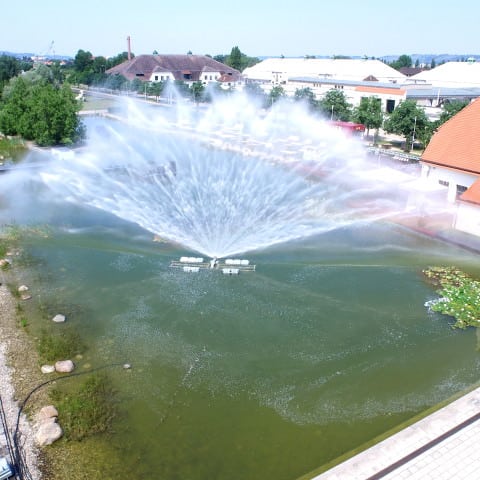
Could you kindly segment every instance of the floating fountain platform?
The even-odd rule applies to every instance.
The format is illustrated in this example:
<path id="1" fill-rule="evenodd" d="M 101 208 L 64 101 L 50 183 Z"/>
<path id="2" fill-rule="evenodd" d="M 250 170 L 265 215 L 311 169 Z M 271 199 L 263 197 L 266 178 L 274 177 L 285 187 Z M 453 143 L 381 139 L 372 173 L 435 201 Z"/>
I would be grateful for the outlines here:
<path id="1" fill-rule="evenodd" d="M 237 275 L 241 272 L 252 272 L 256 270 L 256 265 L 252 265 L 249 260 L 244 259 L 230 258 L 219 260 L 216 257 L 206 261 L 203 257 L 180 257 L 180 260 L 174 260 L 170 263 L 170 267 L 181 269 L 187 273 L 196 273 L 202 270 L 216 270 L 225 275 Z"/>

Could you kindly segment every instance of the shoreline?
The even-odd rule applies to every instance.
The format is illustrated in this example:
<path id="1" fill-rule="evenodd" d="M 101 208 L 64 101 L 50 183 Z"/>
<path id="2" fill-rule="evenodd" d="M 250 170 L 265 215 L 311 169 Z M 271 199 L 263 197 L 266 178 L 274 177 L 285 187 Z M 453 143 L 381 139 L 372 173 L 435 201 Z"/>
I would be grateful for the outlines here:
<path id="1" fill-rule="evenodd" d="M 25 354 L 31 358 L 31 351 L 25 333 L 20 331 L 16 323 L 15 300 L 4 283 L 0 288 L 0 329 L 1 333 L 0 344 L 0 373 L 1 397 L 5 413 L 6 421 L 10 436 L 13 436 L 19 411 L 18 389 L 14 378 L 16 374 L 21 378 L 17 379 L 22 382 L 29 378 L 29 374 L 21 370 L 22 366 L 19 362 L 21 354 Z M 42 475 L 39 468 L 41 453 L 35 442 L 32 422 L 28 418 L 24 411 L 20 417 L 18 439 L 31 480 L 42 480 Z M 0 446 L 8 452 L 5 435 L 0 435 Z M 25 371 L 30 370 L 30 365 L 25 367 Z"/>

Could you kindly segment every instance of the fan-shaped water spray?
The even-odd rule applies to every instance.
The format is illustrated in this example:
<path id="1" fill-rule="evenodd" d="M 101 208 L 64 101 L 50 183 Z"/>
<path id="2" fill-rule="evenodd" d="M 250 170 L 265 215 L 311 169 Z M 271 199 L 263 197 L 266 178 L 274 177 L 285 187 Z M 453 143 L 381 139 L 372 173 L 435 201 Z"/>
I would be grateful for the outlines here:
<path id="1" fill-rule="evenodd" d="M 160 108 L 143 111 L 130 104 L 127 123 L 107 123 L 91 131 L 87 149 L 73 158 L 66 158 L 41 175 L 50 188 L 67 194 L 70 200 L 96 207 L 139 225 L 156 235 L 208 256 L 219 258 L 330 230 L 354 221 L 364 220 L 378 214 L 378 209 L 365 208 L 365 191 L 371 194 L 371 187 L 362 180 L 361 187 L 352 182 L 356 172 L 364 170 L 363 154 L 358 144 L 318 119 L 311 117 L 300 106 L 280 105 L 266 113 L 256 108 L 242 97 L 235 97 L 203 109 L 181 107 L 167 110 L 169 121 Z M 313 170 L 316 176 L 315 181 L 308 177 Z"/>

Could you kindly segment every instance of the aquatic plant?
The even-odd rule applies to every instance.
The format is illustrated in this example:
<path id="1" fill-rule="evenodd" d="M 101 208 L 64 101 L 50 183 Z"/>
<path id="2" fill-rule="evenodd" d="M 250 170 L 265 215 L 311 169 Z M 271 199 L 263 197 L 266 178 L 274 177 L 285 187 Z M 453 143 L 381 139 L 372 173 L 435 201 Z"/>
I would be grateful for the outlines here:
<path id="1" fill-rule="evenodd" d="M 111 385 L 109 378 L 104 374 L 88 376 L 87 380 L 72 391 L 66 392 L 56 389 L 51 392 L 51 398 L 56 403 L 66 439 L 71 440 L 80 441 L 89 436 L 96 434 L 108 432 L 117 413 L 117 409 L 115 397 L 115 392 Z"/>
<path id="2" fill-rule="evenodd" d="M 441 287 L 436 291 L 441 297 L 425 304 L 433 311 L 448 315 L 455 318 L 454 328 L 465 328 L 469 326 L 480 327 L 480 281 L 473 278 L 468 274 L 453 266 L 445 267 L 434 266 L 426 269 L 423 272 L 428 279 L 436 286 Z"/>

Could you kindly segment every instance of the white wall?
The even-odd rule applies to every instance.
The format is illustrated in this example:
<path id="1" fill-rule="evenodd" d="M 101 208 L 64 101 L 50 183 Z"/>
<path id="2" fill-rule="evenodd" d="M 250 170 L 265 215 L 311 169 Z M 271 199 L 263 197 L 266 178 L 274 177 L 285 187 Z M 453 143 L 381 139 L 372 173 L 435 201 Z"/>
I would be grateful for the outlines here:
<path id="1" fill-rule="evenodd" d="M 422 170 L 421 174 L 422 178 L 426 178 L 433 182 L 438 183 L 448 184 L 448 201 L 452 203 L 455 202 L 456 198 L 457 186 L 469 187 L 474 183 L 478 176 L 448 169 L 425 164 L 422 164 Z"/>
<path id="2" fill-rule="evenodd" d="M 463 231 L 480 237 L 480 207 L 463 202 L 459 202 L 457 212 L 455 223 L 454 227 L 458 230 Z"/>
<path id="3" fill-rule="evenodd" d="M 174 75 L 170 72 L 153 72 L 150 78 L 151 83 L 152 82 L 157 82 L 166 81 L 168 80 L 173 82 L 175 80 Z"/>

